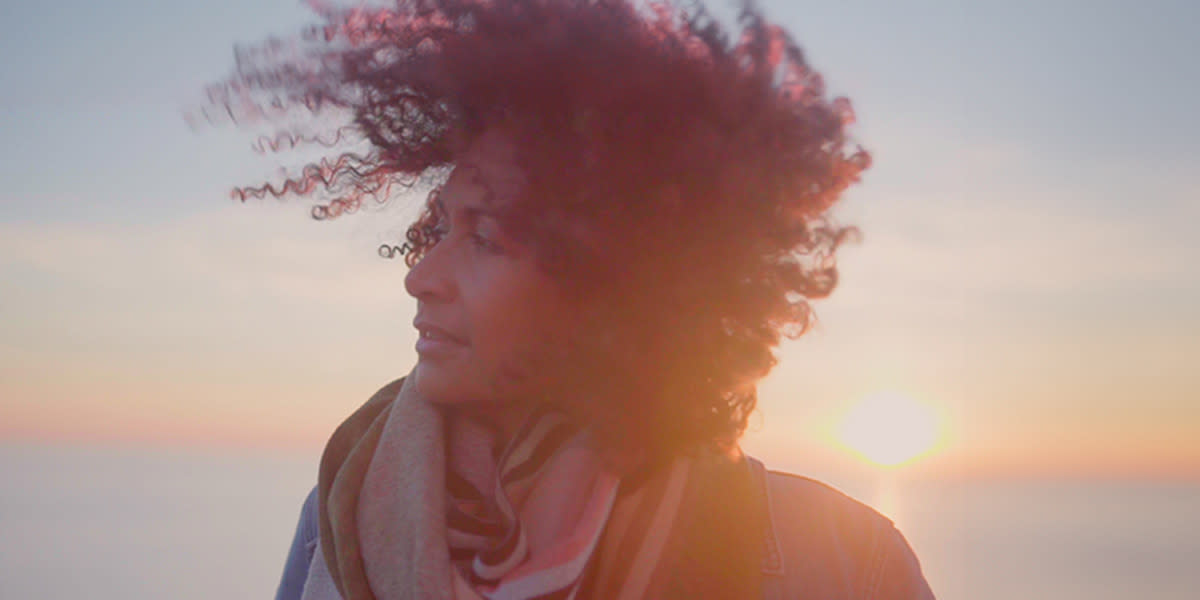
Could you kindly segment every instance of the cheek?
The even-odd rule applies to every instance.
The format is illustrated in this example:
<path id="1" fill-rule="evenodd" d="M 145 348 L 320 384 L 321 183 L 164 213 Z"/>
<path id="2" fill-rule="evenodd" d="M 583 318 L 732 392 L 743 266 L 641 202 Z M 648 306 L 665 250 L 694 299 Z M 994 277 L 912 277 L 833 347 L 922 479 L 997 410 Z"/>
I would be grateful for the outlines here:
<path id="1" fill-rule="evenodd" d="M 485 324 L 477 331 L 481 334 L 476 351 L 478 358 L 485 363 L 512 368 L 518 365 L 524 365 L 542 356 L 558 332 L 559 327 L 546 311 L 527 301 L 502 305 L 498 304 L 492 306 Z"/>
<path id="2" fill-rule="evenodd" d="M 483 311 L 476 314 L 482 317 L 473 329 L 480 334 L 475 350 L 476 356 L 484 370 L 489 373 L 490 384 L 499 391 L 528 393 L 531 387 L 542 387 L 546 385 L 546 377 L 560 367 L 569 347 L 574 323 L 571 313 L 554 292 L 539 285 L 531 285 L 511 290 L 506 294 L 494 296 Z"/>

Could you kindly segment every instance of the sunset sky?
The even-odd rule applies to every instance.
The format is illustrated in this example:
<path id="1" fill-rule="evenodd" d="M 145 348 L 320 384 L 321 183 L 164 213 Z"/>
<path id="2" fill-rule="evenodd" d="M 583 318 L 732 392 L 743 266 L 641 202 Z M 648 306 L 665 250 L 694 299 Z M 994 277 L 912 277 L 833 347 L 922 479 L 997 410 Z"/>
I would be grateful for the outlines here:
<path id="1" fill-rule="evenodd" d="M 810 335 L 780 348 L 780 364 L 761 388 L 761 412 L 753 421 L 746 448 L 783 468 L 826 469 L 855 462 L 836 439 L 837 424 L 858 401 L 876 392 L 903 394 L 938 414 L 942 441 L 917 467 L 936 473 L 1200 475 L 1200 117 L 1200 46 L 1195 31 L 1200 11 L 1193 2 L 890 2 L 763 1 L 766 14 L 791 30 L 834 93 L 851 97 L 860 120 L 854 132 L 876 163 L 838 209 L 839 219 L 863 229 L 863 241 L 843 251 L 841 287 L 817 308 L 820 324 Z M 189 131 L 181 112 L 233 67 L 233 44 L 293 33 L 316 17 L 295 0 L 68 2 L 6 4 L 0 42 L 0 257 L 0 441 L 117 442 L 318 450 L 333 427 L 379 386 L 408 371 L 414 360 L 413 302 L 403 291 L 404 265 L 376 258 L 376 246 L 400 237 L 415 198 L 398 198 L 387 208 L 322 224 L 309 220 L 305 201 L 233 203 L 229 188 L 271 178 L 276 164 L 250 151 L 251 134 L 230 128 Z"/>

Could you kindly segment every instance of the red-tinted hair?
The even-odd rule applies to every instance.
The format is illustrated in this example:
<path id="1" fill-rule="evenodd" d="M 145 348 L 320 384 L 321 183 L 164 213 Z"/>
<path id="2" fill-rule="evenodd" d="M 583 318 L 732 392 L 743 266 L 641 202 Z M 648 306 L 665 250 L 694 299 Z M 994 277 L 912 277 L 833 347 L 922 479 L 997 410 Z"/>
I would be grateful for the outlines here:
<path id="1" fill-rule="evenodd" d="M 820 75 L 810 68 L 790 36 L 745 3 L 732 39 L 704 10 L 659 3 L 643 6 L 624 0 L 409 0 L 386 9 L 318 9 L 326 22 L 287 44 L 275 41 L 240 55 L 238 76 L 211 91 L 216 104 L 238 119 L 286 114 L 297 107 L 321 114 L 351 114 L 353 123 L 325 136 L 290 131 L 267 145 L 319 142 L 333 148 L 343 137 L 365 140 L 366 151 L 335 153 L 280 185 L 236 189 L 239 197 L 319 194 L 326 200 L 313 211 L 319 219 L 354 211 L 371 198 L 384 202 L 395 189 L 447 166 L 483 131 L 501 127 L 513 141 L 530 187 L 510 204 L 508 221 L 564 286 L 596 306 L 599 358 L 579 367 L 590 381 L 619 380 L 635 382 L 604 409 L 629 440 L 662 447 L 737 440 L 755 403 L 754 385 L 776 364 L 772 351 L 782 336 L 798 337 L 812 321 L 809 300 L 829 295 L 836 283 L 835 250 L 851 230 L 833 224 L 827 210 L 870 163 L 867 152 L 847 145 L 845 127 L 853 119 L 848 100 L 827 98 Z M 414 264 L 437 239 L 428 233 L 435 214 L 427 208 L 403 245 L 384 249 Z M 584 222 L 602 243 L 588 245 L 563 224 Z"/>

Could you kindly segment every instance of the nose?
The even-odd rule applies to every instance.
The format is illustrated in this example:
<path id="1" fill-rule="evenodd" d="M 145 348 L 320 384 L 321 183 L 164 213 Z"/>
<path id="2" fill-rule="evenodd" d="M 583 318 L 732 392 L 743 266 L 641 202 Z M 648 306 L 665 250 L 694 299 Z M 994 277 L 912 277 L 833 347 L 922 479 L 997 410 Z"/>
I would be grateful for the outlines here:
<path id="1" fill-rule="evenodd" d="M 405 288 L 409 295 L 422 302 L 445 302 L 453 299 L 455 290 L 449 257 L 447 253 L 448 245 L 443 241 L 428 249 L 417 263 L 411 267 L 404 280 Z"/>

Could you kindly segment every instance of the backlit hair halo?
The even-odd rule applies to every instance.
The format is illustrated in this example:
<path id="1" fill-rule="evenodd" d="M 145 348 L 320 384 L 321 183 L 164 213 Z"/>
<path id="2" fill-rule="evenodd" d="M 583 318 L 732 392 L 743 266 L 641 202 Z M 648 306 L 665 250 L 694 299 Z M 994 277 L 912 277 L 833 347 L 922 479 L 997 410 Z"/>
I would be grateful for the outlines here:
<path id="1" fill-rule="evenodd" d="M 639 352 L 586 366 L 598 377 L 614 368 L 653 368 L 658 404 L 637 406 L 637 423 L 624 423 L 626 438 L 673 446 L 701 442 L 732 443 L 739 437 L 756 402 L 754 386 L 777 362 L 772 352 L 782 337 L 797 338 L 813 324 L 809 300 L 827 296 L 837 284 L 835 250 L 855 229 L 836 225 L 828 210 L 870 163 L 869 153 L 848 142 L 846 128 L 855 117 L 847 99 L 827 98 L 822 79 L 784 29 L 767 21 L 752 2 L 742 2 L 734 37 L 700 6 L 630 0 L 400 0 L 387 6 L 340 8 L 314 1 L 311 5 L 323 22 L 296 36 L 236 49 L 235 75 L 208 88 L 207 104 L 189 115 L 191 123 L 281 124 L 277 133 L 256 138 L 255 151 L 316 150 L 325 153 L 279 184 L 239 187 L 232 192 L 238 200 L 294 195 L 315 197 L 314 218 L 329 219 L 380 203 L 423 182 L 436 186 L 466 147 L 486 130 L 501 128 L 513 139 L 528 185 L 519 198 L 509 199 L 505 223 L 530 244 L 548 269 L 579 297 L 615 298 L 613 321 Z M 401 244 L 381 246 L 379 254 L 415 264 L 435 242 L 436 215 L 428 204 Z M 586 221 L 611 242 L 599 250 L 564 232 L 563 222 Z"/>

